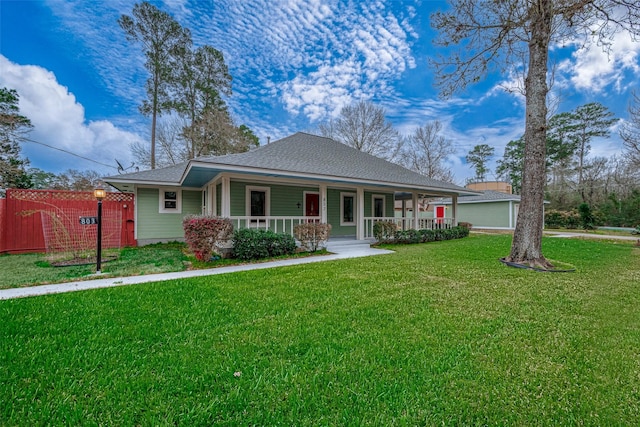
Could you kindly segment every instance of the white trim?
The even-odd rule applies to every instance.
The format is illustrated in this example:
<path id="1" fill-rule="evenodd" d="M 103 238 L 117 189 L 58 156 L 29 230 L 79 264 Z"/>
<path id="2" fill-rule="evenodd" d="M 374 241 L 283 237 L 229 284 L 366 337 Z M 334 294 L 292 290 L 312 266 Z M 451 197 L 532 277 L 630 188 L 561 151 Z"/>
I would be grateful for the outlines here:
<path id="1" fill-rule="evenodd" d="M 321 223 L 327 223 L 327 185 L 323 184 L 322 183 L 319 187 L 320 194 L 321 212 L 320 210 L 321 218 Z"/>
<path id="2" fill-rule="evenodd" d="M 270 187 L 256 186 L 245 186 L 245 215 L 252 217 L 259 217 L 251 214 L 251 191 L 261 192 L 265 192 L 265 215 L 263 216 L 270 217 Z"/>
<path id="3" fill-rule="evenodd" d="M 340 226 L 356 226 L 356 215 L 357 211 L 356 206 L 357 197 L 356 193 L 350 192 L 340 192 Z M 349 222 L 344 222 L 344 197 L 353 197 L 353 208 L 352 206 L 353 211 L 352 213 L 353 217 L 353 221 Z"/>
<path id="4" fill-rule="evenodd" d="M 386 195 L 382 194 L 372 194 L 371 197 L 371 202 L 372 200 L 371 206 L 372 210 L 371 215 L 373 218 L 378 217 L 382 218 L 386 217 Z M 375 213 L 375 200 L 378 199 L 382 199 L 382 215 L 380 216 L 376 216 Z"/>
<path id="5" fill-rule="evenodd" d="M 509 222 L 509 227 L 512 228 L 513 226 L 513 202 L 511 201 L 509 201 L 509 219 L 508 224 Z"/>
<path id="6" fill-rule="evenodd" d="M 307 194 L 314 194 L 318 195 L 318 204 L 319 202 L 318 211 L 319 215 L 317 216 L 321 216 L 322 204 L 321 196 L 319 191 L 305 191 L 307 190 L 303 191 L 303 209 L 302 213 L 305 217 L 306 215 L 307 209 L 306 202 L 307 204 L 307 200 L 306 198 Z"/>
<path id="7" fill-rule="evenodd" d="M 230 181 L 229 177 L 223 176 L 221 179 L 221 198 L 222 196 L 221 203 L 221 216 L 226 218 L 230 217 Z"/>
<path id="8" fill-rule="evenodd" d="M 420 208 L 418 202 L 419 202 L 418 197 L 418 193 L 413 192 L 415 193 L 412 193 L 412 197 L 413 227 L 411 227 L 415 230 L 419 230 L 419 222 Z"/>
<path id="9" fill-rule="evenodd" d="M 364 210 L 364 190 L 361 186 L 356 189 L 357 193 L 356 213 L 357 211 L 356 218 L 356 236 L 358 240 L 363 240 L 365 233 L 364 226 L 365 228 L 364 215 L 365 217 Z"/>
<path id="10" fill-rule="evenodd" d="M 158 189 L 159 207 L 159 213 L 164 214 L 162 213 L 181 214 L 182 212 L 182 190 L 178 188 L 171 188 L 166 187 Z M 175 201 L 177 206 L 174 208 L 167 208 L 165 201 L 172 201 L 172 199 L 166 200 L 166 193 L 175 193 L 176 197 Z"/>
<path id="11" fill-rule="evenodd" d="M 458 197 L 456 196 L 452 196 L 452 210 L 451 215 L 454 221 L 453 226 L 457 226 L 458 224 Z M 445 216 L 446 214 L 446 206 L 445 208 Z"/>
<path id="12" fill-rule="evenodd" d="M 161 188 L 172 189 L 177 189 L 185 191 L 202 191 L 202 187 L 183 187 L 179 185 L 156 185 L 140 184 L 136 184 L 137 189 L 138 188 L 155 189 Z"/>
<path id="13" fill-rule="evenodd" d="M 217 185 L 214 181 L 214 183 L 209 184 L 210 192 L 210 214 L 213 216 L 218 216 L 217 207 Z"/>
<path id="14" fill-rule="evenodd" d="M 137 242 L 138 238 L 138 210 L 139 204 L 138 191 L 138 187 L 134 185 L 134 238 Z"/>

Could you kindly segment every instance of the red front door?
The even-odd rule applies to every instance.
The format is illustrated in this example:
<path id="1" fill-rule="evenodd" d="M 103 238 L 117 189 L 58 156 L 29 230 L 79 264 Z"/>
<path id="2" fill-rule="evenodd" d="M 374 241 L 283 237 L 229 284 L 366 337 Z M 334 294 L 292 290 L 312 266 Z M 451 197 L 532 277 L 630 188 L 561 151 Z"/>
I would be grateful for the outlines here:
<path id="1" fill-rule="evenodd" d="M 310 216 L 315 217 L 320 216 L 319 197 L 319 193 L 305 193 L 305 216 Z"/>
<path id="2" fill-rule="evenodd" d="M 442 224 L 442 218 L 445 218 L 445 206 L 436 206 L 435 210 L 435 216 L 437 220 L 436 223 L 440 224 L 441 222 Z"/>

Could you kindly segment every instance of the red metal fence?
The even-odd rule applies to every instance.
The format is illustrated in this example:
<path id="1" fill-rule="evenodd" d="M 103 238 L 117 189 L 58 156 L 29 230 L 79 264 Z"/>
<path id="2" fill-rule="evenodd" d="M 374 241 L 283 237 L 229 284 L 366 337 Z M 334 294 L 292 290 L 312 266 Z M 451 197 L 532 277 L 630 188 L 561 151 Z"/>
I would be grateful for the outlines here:
<path id="1" fill-rule="evenodd" d="M 45 231 L 53 219 L 56 224 L 62 224 L 59 218 L 69 219 L 63 226 L 65 232 L 72 235 L 83 234 L 97 226 L 80 224 L 80 216 L 95 216 L 97 211 L 97 202 L 92 192 L 79 192 L 69 191 L 8 189 L 5 199 L 0 199 L 0 253 L 46 252 L 47 246 Z M 107 223 L 116 224 L 118 229 L 103 237 L 103 247 L 135 246 L 134 231 L 134 196 L 130 193 L 107 193 L 103 203 L 103 228 Z"/>

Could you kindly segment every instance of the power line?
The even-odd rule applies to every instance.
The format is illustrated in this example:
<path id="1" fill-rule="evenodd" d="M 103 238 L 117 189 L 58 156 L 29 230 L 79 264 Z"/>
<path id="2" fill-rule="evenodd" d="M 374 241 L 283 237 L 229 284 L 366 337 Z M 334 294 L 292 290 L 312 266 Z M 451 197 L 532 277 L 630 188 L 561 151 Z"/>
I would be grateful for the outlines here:
<path id="1" fill-rule="evenodd" d="M 52 149 L 57 150 L 70 155 L 89 161 L 100 165 L 112 168 L 119 170 L 117 166 L 107 164 L 88 158 L 66 150 L 56 147 L 50 145 L 45 143 L 28 138 L 24 137 L 20 137 L 19 139 L 25 141 L 30 142 L 44 146 Z"/>

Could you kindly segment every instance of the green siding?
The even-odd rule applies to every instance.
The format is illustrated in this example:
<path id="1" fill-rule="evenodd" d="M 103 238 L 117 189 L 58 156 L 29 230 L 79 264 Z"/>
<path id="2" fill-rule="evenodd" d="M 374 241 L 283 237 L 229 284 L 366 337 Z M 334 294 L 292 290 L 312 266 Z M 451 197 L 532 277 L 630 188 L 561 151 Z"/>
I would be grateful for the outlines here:
<path id="1" fill-rule="evenodd" d="M 246 216 L 246 186 L 266 187 L 270 188 L 270 216 L 304 216 L 304 191 L 318 192 L 318 187 L 303 187 L 279 185 L 260 184 L 232 181 L 230 185 L 231 187 L 231 216 Z M 300 202 L 300 207 L 296 206 Z"/>
<path id="2" fill-rule="evenodd" d="M 182 227 L 182 220 L 185 215 L 190 214 L 197 214 L 201 213 L 202 191 L 182 191 L 182 213 L 159 213 L 159 189 L 141 188 L 137 190 L 137 239 L 141 240 L 150 239 L 160 239 L 167 240 L 184 239 L 184 233 Z"/>
<path id="3" fill-rule="evenodd" d="M 340 193 L 347 192 L 357 194 L 355 189 L 350 190 L 328 189 L 327 192 L 327 217 L 328 223 L 332 225 L 331 236 L 356 236 L 356 226 L 341 226 L 340 223 L 341 218 L 340 213 Z M 357 212 L 357 197 L 356 199 L 356 214 Z"/>
<path id="4" fill-rule="evenodd" d="M 500 202 L 474 203 L 458 204 L 458 222 L 469 222 L 475 227 L 509 227 L 509 201 L 504 201 Z M 450 213 L 450 206 L 448 211 Z"/>
<path id="5" fill-rule="evenodd" d="M 394 193 L 376 192 L 364 191 L 364 217 L 373 217 L 373 195 L 379 195 L 385 197 L 385 217 L 394 217 Z"/>

